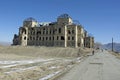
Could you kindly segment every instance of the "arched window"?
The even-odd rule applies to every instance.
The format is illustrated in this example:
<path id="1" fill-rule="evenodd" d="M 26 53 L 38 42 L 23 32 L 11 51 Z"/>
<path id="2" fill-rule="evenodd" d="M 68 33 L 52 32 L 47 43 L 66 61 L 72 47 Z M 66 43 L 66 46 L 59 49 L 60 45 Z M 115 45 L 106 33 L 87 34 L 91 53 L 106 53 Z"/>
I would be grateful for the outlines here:
<path id="1" fill-rule="evenodd" d="M 26 29 L 24 27 L 22 30 L 22 35 L 23 33 L 26 34 Z"/>
<path id="2" fill-rule="evenodd" d="M 71 34 L 70 30 L 68 30 L 68 34 Z"/>
<path id="3" fill-rule="evenodd" d="M 26 36 L 25 35 L 24 40 L 26 40 Z"/>
<path id="4" fill-rule="evenodd" d="M 37 35 L 41 34 L 41 31 L 37 31 Z"/>

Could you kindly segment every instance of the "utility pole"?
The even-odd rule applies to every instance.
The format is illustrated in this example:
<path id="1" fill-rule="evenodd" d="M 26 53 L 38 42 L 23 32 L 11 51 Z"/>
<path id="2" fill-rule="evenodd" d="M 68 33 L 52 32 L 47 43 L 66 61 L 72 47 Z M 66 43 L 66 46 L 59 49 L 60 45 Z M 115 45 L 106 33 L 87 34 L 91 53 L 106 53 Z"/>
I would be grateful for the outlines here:
<path id="1" fill-rule="evenodd" d="M 113 48 L 113 37 L 112 40 L 112 51 L 114 51 Z"/>

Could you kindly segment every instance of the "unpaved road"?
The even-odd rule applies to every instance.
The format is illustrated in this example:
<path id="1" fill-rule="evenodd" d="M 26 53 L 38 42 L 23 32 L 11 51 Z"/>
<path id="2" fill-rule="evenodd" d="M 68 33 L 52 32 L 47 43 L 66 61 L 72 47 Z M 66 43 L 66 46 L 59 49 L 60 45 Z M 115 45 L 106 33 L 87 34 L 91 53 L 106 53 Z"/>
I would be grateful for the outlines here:
<path id="1" fill-rule="evenodd" d="M 114 55 L 110 54 L 106 51 L 100 51 L 96 53 L 94 54 L 96 55 L 90 56 L 83 61 L 79 64 L 77 65 L 69 71 L 69 72 L 62 76 L 58 79 L 56 80 L 120 80 L 120 60 L 115 57 Z"/>

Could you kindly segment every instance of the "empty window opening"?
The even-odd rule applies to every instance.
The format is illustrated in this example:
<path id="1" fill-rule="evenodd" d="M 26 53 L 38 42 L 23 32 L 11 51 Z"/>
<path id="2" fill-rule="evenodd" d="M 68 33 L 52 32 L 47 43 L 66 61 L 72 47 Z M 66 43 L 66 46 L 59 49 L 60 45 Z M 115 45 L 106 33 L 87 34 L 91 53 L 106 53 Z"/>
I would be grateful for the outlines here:
<path id="1" fill-rule="evenodd" d="M 22 35 L 23 33 L 26 34 L 26 29 L 23 28 L 22 31 Z"/>
<path id="2" fill-rule="evenodd" d="M 57 36 L 57 40 L 59 40 L 59 36 Z"/>
<path id="3" fill-rule="evenodd" d="M 49 37 L 49 40 L 51 40 L 51 37 Z"/>
<path id="4" fill-rule="evenodd" d="M 80 47 L 80 43 L 78 43 L 79 48 Z"/>
<path id="5" fill-rule="evenodd" d="M 74 40 L 74 37 L 72 37 L 72 40 Z"/>
<path id="6" fill-rule="evenodd" d="M 50 35 L 51 33 L 51 28 L 50 30 Z"/>
<path id="7" fill-rule="evenodd" d="M 55 32 L 55 30 L 53 30 L 53 35 Z"/>
<path id="8" fill-rule="evenodd" d="M 64 36 L 61 36 L 61 40 L 64 40 Z"/>
<path id="9" fill-rule="evenodd" d="M 24 32 L 26 35 L 26 30 Z"/>
<path id="10" fill-rule="evenodd" d="M 70 40 L 70 37 L 68 37 L 68 40 Z"/>
<path id="11" fill-rule="evenodd" d="M 74 30 L 72 30 L 73 35 L 74 34 Z"/>
<path id="12" fill-rule="evenodd" d="M 59 33 L 61 33 L 61 28 L 59 28 Z"/>
<path id="13" fill-rule="evenodd" d="M 26 37 L 24 37 L 24 40 L 26 40 Z"/>
<path id="14" fill-rule="evenodd" d="M 43 34 L 45 34 L 45 31 L 43 31 Z"/>
<path id="15" fill-rule="evenodd" d="M 42 29 L 45 30 L 45 28 Z"/>
<path id="16" fill-rule="evenodd" d="M 70 30 L 68 30 L 68 34 L 71 34 Z"/>
<path id="17" fill-rule="evenodd" d="M 48 40 L 48 37 L 46 37 L 46 40 Z"/>
<path id="18" fill-rule="evenodd" d="M 31 30 L 34 30 L 34 28 L 31 28 Z"/>
<path id="19" fill-rule="evenodd" d="M 48 34 L 48 31 L 46 31 L 46 34 Z"/>
<path id="20" fill-rule="evenodd" d="M 54 41 L 54 36 L 53 39 Z"/>
<path id="21" fill-rule="evenodd" d="M 39 40 L 41 40 L 41 37 L 39 37 Z"/>
<path id="22" fill-rule="evenodd" d="M 41 31 L 39 31 L 38 30 L 37 35 L 41 34 Z"/>

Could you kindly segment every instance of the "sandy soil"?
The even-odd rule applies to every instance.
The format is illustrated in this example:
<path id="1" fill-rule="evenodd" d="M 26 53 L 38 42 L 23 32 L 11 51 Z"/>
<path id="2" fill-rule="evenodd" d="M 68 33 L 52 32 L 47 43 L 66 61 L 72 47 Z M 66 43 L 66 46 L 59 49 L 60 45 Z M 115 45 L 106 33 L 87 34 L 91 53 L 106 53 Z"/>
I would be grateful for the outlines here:
<path id="1" fill-rule="evenodd" d="M 91 52 L 91 50 L 89 49 L 69 48 L 51 47 L 33 47 L 27 46 L 29 47 L 12 46 L 6 47 L 0 47 L 0 80 L 46 80 L 50 79 L 54 76 L 59 74 L 66 70 L 67 70 L 74 66 L 74 64 L 79 63 L 82 57 L 83 57 L 87 54 Z"/>

